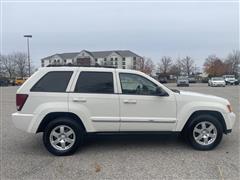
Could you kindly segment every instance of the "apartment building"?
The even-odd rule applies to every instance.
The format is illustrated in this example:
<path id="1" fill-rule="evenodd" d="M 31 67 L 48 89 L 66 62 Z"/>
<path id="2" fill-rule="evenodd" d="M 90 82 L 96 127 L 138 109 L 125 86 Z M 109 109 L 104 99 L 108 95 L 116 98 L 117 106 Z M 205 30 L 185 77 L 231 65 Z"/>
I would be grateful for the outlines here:
<path id="1" fill-rule="evenodd" d="M 55 64 L 58 65 L 71 64 L 76 65 L 89 66 L 93 65 L 108 66 L 113 66 L 118 68 L 127 69 L 137 69 L 138 63 L 142 58 L 142 57 L 133 52 L 129 50 L 124 50 L 102 51 L 91 51 L 83 50 L 80 52 L 67 53 L 55 54 L 41 59 L 41 63 L 42 67 Z"/>

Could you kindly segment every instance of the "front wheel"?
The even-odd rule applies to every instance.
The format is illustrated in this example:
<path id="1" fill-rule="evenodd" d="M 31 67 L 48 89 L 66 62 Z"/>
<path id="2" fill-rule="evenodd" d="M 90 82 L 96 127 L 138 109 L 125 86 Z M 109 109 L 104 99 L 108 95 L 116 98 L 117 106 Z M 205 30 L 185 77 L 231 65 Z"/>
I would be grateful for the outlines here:
<path id="1" fill-rule="evenodd" d="M 43 137 L 43 141 L 46 148 L 49 152 L 55 155 L 59 156 L 63 156 L 73 154 L 77 149 L 82 141 L 83 137 L 83 130 L 79 124 L 73 120 L 72 119 L 63 117 L 64 118 L 58 118 L 50 122 L 47 126 L 44 132 Z"/>
<path id="2" fill-rule="evenodd" d="M 186 130 L 187 131 L 186 135 L 189 142 L 192 146 L 194 148 L 198 150 L 210 150 L 215 148 L 220 142 L 222 138 L 223 133 L 223 129 L 222 125 L 216 117 L 209 115 L 201 115 L 196 117 L 195 117 L 189 125 Z"/>

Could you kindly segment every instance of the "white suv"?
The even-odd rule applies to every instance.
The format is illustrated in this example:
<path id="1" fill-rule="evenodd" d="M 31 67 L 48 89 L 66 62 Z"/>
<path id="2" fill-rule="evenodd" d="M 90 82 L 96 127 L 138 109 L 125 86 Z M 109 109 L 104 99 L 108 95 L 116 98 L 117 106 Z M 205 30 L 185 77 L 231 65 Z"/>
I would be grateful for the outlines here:
<path id="1" fill-rule="evenodd" d="M 17 112 L 11 115 L 16 127 L 30 133 L 34 133 L 43 132 L 43 140 L 46 147 L 50 152 L 56 155 L 66 155 L 74 153 L 83 140 L 84 136 L 90 133 L 126 133 L 137 132 L 141 133 L 146 132 L 181 132 L 189 141 L 194 148 L 201 150 L 209 150 L 214 148 L 221 141 L 223 133 L 227 134 L 231 131 L 235 121 L 235 115 L 232 111 L 229 101 L 219 97 L 190 92 L 171 90 L 164 86 L 154 79 L 139 71 L 109 68 L 93 67 L 69 67 L 51 67 L 41 68 L 28 79 L 17 91 L 16 98 Z"/>

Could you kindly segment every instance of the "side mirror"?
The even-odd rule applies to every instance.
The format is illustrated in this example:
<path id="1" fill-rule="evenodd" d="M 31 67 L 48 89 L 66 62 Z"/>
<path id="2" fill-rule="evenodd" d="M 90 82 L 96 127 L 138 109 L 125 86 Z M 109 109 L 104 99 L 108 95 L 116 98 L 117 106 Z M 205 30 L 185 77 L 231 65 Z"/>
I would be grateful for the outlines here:
<path id="1" fill-rule="evenodd" d="M 157 87 L 156 94 L 156 95 L 161 96 L 168 96 L 170 95 L 159 87 Z"/>

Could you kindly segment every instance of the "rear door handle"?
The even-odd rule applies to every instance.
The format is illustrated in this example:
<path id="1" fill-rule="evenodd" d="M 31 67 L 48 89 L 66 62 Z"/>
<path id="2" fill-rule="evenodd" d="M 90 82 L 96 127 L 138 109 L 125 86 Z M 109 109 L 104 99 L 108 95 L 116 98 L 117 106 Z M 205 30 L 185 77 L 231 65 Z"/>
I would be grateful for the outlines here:
<path id="1" fill-rule="evenodd" d="M 138 102 L 135 100 L 124 100 L 123 102 L 126 104 L 136 104 Z"/>
<path id="2" fill-rule="evenodd" d="M 84 98 L 73 98 L 73 102 L 85 102 L 88 101 Z"/>

